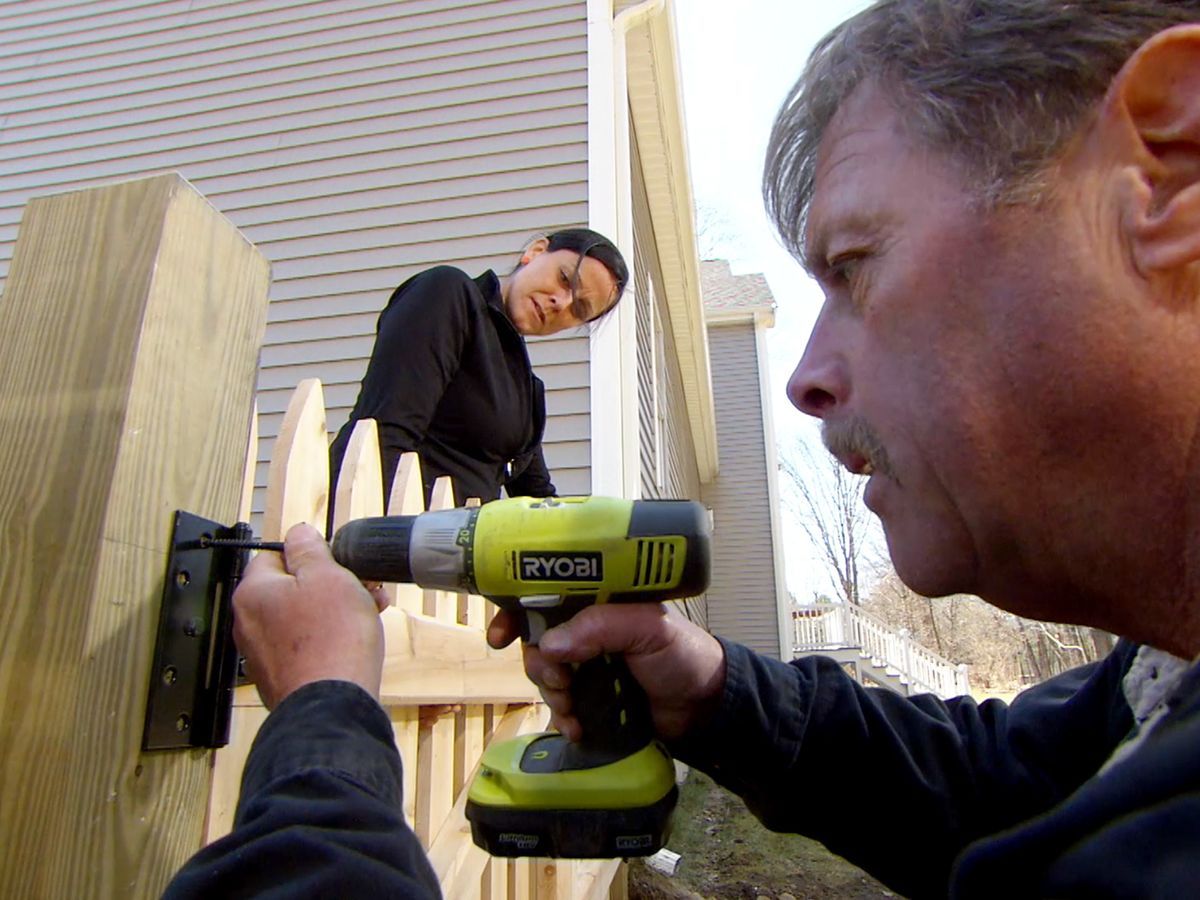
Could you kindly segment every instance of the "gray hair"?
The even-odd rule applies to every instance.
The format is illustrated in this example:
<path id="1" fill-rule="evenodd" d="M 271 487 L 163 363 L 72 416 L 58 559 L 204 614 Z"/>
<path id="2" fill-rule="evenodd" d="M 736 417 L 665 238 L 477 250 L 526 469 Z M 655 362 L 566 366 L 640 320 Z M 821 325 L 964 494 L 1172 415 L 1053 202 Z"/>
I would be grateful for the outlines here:
<path id="1" fill-rule="evenodd" d="M 1140 45 L 1157 32 L 1174 25 L 1200 21 L 1200 0 L 880 0 L 827 35 L 817 46 L 778 114 L 768 147 L 762 188 L 767 209 L 787 249 L 801 259 L 807 216 L 812 199 L 818 145 L 837 110 L 859 85 L 869 81 L 885 90 L 911 135 L 955 164 L 976 187 L 977 198 L 989 205 L 1035 201 L 1042 191 L 1041 178 L 1089 118 L 1119 69 Z"/>

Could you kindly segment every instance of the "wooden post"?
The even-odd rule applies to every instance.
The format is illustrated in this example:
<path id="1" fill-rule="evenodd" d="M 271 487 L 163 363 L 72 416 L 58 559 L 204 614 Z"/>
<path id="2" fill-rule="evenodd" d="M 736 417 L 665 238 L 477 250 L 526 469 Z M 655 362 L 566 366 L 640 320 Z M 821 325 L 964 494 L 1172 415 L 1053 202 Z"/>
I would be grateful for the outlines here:
<path id="1" fill-rule="evenodd" d="M 147 688 L 173 511 L 180 508 L 223 523 L 237 520 L 259 347 L 265 327 L 269 267 L 260 254 L 177 174 L 32 200 L 25 212 L 0 312 L 0 720 L 0 847 L 0 897 L 157 897 L 173 873 L 200 845 L 209 788 L 210 751 L 140 752 Z"/>

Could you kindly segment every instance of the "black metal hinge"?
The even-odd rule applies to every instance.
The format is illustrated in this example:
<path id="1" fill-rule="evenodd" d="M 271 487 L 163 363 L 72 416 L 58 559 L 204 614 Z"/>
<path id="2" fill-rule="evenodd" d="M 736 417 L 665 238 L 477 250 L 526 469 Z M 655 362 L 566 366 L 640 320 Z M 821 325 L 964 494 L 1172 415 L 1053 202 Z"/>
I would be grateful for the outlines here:
<path id="1" fill-rule="evenodd" d="M 242 522 L 227 527 L 184 511 L 176 511 L 166 570 L 154 657 L 150 675 L 142 750 L 155 750 L 196 747 L 217 748 L 228 743 L 233 694 L 238 675 L 239 659 L 232 635 L 232 594 L 249 559 L 250 526 Z"/>

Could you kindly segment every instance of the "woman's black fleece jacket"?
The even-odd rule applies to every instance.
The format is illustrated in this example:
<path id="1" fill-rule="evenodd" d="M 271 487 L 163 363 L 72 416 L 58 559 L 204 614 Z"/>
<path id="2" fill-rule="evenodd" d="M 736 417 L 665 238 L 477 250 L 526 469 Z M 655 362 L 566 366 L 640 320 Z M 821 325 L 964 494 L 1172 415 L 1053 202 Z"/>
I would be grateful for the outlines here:
<path id="1" fill-rule="evenodd" d="M 354 424 L 365 417 L 377 419 L 382 461 L 385 505 L 389 494 L 400 454 L 416 450 L 421 460 L 426 506 L 436 479 L 444 474 L 452 478 L 456 505 L 474 496 L 484 502 L 498 498 L 502 486 L 510 496 L 550 496 L 556 494 L 540 447 L 546 418 L 543 383 L 533 373 L 524 340 L 504 311 L 498 277 L 490 270 L 473 279 L 455 267 L 439 266 L 420 273 L 398 286 L 379 318 L 375 344 L 354 408 L 330 448 L 331 498 Z"/>

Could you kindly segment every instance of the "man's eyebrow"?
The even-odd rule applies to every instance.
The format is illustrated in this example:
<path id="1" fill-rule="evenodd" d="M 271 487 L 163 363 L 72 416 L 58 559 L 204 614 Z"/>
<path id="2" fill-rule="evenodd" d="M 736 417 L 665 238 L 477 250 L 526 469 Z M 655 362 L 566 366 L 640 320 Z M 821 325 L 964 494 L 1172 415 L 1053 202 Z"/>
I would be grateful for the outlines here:
<path id="1" fill-rule="evenodd" d="M 878 241 L 884 223 L 877 213 L 858 212 L 841 214 L 835 212 L 827 225 L 815 227 L 806 232 L 802 255 L 798 260 L 803 268 L 813 277 L 818 278 L 829 269 L 828 259 L 831 247 L 836 241 L 845 240 L 848 246 Z"/>

